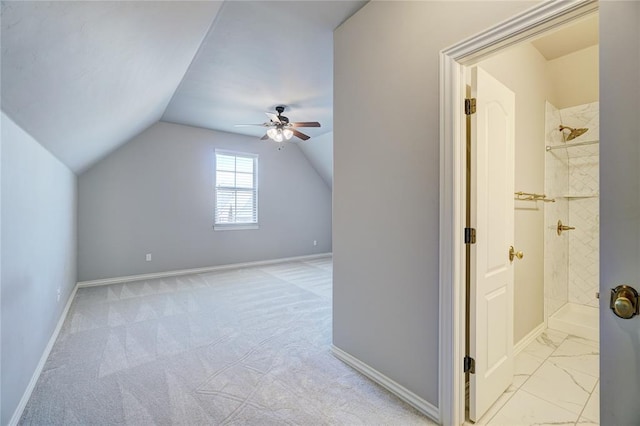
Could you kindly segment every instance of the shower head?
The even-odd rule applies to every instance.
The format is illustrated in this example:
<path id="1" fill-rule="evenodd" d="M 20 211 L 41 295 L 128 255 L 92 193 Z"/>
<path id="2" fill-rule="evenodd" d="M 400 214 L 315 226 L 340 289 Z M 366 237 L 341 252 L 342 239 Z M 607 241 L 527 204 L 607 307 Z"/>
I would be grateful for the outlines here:
<path id="1" fill-rule="evenodd" d="M 566 129 L 570 131 L 565 141 L 569 141 L 574 139 L 582 135 L 589 130 L 587 129 L 589 128 L 576 128 L 576 129 L 566 126 L 560 125 L 558 130 L 562 132 Z"/>

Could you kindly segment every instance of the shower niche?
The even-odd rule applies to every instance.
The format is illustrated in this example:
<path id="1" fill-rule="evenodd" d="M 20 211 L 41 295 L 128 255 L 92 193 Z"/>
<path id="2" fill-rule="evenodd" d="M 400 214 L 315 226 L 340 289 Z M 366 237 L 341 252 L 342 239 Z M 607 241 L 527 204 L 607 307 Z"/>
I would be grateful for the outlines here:
<path id="1" fill-rule="evenodd" d="M 544 221 L 545 227 L 544 244 L 545 315 L 548 327 L 592 340 L 598 340 L 599 238 L 599 102 L 591 103 L 563 109 L 557 109 L 547 101 L 545 131 L 546 138 L 545 173 L 545 194 L 556 201 L 553 203 L 545 203 Z M 567 229 L 559 232 L 559 220 Z"/>

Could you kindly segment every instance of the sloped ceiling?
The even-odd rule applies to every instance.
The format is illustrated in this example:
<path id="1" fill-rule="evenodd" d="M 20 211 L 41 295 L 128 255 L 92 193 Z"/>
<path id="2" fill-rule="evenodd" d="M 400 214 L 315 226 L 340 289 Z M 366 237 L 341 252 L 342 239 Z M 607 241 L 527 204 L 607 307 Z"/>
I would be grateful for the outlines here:
<path id="1" fill-rule="evenodd" d="M 2 76 L 2 110 L 18 124 L 74 171 L 78 173 L 155 122 L 159 120 L 199 47 L 220 7 L 222 2 L 171 2 L 157 1 L 123 2 L 61 1 L 57 2 L 11 1 L 2 3 Z"/>
<path id="2" fill-rule="evenodd" d="M 286 114 L 292 121 L 321 121 L 322 128 L 304 130 L 312 137 L 332 131 L 333 53 L 333 29 L 362 7 L 367 1 L 338 1 L 69 1 L 2 1 L 2 72 L 1 76 L 2 110 L 75 172 L 80 173 L 155 122 L 161 120 L 260 137 L 265 130 L 258 127 L 234 127 L 234 123 L 263 123 L 267 118 L 264 113 L 281 104 L 289 105 Z"/>
<path id="3" fill-rule="evenodd" d="M 224 4 L 215 23 L 164 114 L 162 120 L 260 137 L 266 132 L 260 127 L 234 127 L 235 124 L 267 122 L 265 111 L 273 112 L 276 105 L 288 105 L 285 115 L 292 121 L 319 121 L 323 127 L 315 129 L 300 129 L 312 137 L 332 131 L 333 65 L 333 30 L 367 2 L 361 1 L 231 1 Z"/>

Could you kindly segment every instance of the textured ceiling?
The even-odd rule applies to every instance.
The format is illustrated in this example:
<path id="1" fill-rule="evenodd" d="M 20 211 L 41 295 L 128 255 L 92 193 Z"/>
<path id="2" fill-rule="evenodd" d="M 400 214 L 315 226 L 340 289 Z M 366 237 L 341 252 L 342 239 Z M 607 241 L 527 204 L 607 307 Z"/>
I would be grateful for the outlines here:
<path id="1" fill-rule="evenodd" d="M 234 124 L 267 122 L 265 111 L 274 112 L 274 107 L 281 104 L 288 105 L 285 115 L 292 121 L 319 121 L 323 126 L 318 129 L 300 129 L 312 137 L 332 130 L 333 52 L 333 30 L 367 2 L 363 1 L 231 1 L 223 5 L 214 24 L 164 114 L 163 120 L 178 123 L 262 137 L 265 129 L 258 127 L 235 128 Z"/>
<path id="2" fill-rule="evenodd" d="M 261 136 L 264 128 L 234 128 L 237 123 L 262 123 L 268 118 L 263 114 L 279 104 L 288 104 L 287 116 L 293 121 L 320 121 L 323 128 L 307 130 L 312 137 L 332 130 L 333 30 L 367 1 L 146 1 L 3 1 L 1 13 L 2 49 L 1 68 L 2 110 L 20 126 L 78 174 L 158 120 L 162 120 L 219 130 Z"/>

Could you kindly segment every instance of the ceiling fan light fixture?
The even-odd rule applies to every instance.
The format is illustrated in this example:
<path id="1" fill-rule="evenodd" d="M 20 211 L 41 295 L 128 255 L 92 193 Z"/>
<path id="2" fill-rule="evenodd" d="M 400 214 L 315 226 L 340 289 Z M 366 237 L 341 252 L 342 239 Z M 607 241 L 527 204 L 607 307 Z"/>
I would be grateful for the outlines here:
<path id="1" fill-rule="evenodd" d="M 283 140 L 283 135 L 281 129 L 271 128 L 267 130 L 267 135 L 273 140 L 277 142 L 282 142 Z"/>
<path id="2" fill-rule="evenodd" d="M 282 115 L 286 107 L 285 105 L 280 105 L 276 107 L 277 114 L 265 112 L 270 121 L 260 124 L 238 124 L 235 126 L 253 126 L 266 127 L 267 129 L 266 134 L 259 139 L 264 140 L 270 139 L 277 142 L 282 142 L 291 140 L 294 136 L 306 142 L 311 137 L 296 129 L 296 128 L 311 127 L 321 127 L 320 122 L 290 122 L 288 117 Z"/>
<path id="3" fill-rule="evenodd" d="M 285 140 L 290 140 L 293 135 L 293 131 L 289 129 L 285 128 L 278 127 L 276 128 L 271 128 L 267 130 L 268 137 L 277 142 L 282 142 Z"/>

